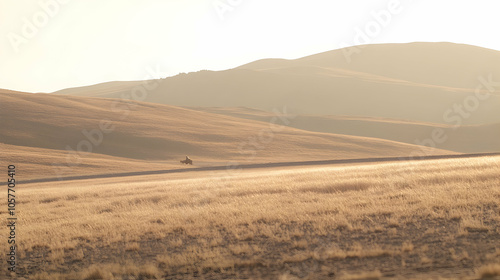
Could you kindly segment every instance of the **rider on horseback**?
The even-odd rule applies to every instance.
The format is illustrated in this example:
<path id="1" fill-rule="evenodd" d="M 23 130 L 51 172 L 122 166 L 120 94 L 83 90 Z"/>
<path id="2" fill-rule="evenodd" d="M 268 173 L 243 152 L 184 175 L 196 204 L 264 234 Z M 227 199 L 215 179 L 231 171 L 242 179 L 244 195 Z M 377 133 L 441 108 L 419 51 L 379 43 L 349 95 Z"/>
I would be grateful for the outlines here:
<path id="1" fill-rule="evenodd" d="M 184 164 L 188 164 L 192 165 L 193 163 L 191 159 L 186 155 L 186 159 L 184 160 L 179 161 Z"/>

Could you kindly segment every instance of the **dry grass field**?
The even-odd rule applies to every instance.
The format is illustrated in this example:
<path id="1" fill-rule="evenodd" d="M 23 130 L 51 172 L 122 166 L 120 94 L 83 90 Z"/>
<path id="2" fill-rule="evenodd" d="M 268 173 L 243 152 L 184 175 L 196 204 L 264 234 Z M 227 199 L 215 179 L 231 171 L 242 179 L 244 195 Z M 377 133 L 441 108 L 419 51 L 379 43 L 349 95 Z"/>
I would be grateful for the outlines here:
<path id="1" fill-rule="evenodd" d="M 173 279 L 477 279 L 500 274 L 500 157 L 366 164 L 264 169 L 223 172 L 190 173 L 18 185 L 18 235 L 20 256 L 17 279 Z M 0 208 L 6 209 L 5 201 L 1 201 Z M 0 250 L 5 251 L 6 243 L 2 242 Z M 0 262 L 6 262 L 2 253 Z"/>

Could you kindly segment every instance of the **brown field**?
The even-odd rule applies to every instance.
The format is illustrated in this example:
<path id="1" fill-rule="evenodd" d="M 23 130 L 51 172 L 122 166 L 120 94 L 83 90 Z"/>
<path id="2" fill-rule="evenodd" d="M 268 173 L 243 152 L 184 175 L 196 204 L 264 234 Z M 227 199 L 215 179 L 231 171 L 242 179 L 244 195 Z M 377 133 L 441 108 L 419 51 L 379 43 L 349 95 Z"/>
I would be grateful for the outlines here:
<path id="1" fill-rule="evenodd" d="M 265 169 L 228 172 L 204 172 L 19 185 L 18 191 L 19 279 L 136 279 L 475 279 L 500 276 L 500 156 L 479 158 L 385 163 L 365 165 L 345 165 Z M 6 242 L 1 242 L 0 250 L 5 251 Z M 0 260 L 5 264 L 5 257 L 2 253 Z M 5 210 L 6 204 L 2 202 L 0 208 Z"/>

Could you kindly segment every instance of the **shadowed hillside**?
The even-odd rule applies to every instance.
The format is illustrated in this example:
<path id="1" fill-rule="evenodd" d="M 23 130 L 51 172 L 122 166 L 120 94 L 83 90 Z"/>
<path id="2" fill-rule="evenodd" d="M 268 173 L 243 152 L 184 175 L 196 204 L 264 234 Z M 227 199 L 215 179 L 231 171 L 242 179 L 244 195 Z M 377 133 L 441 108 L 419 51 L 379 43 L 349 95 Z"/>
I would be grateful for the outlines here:
<path id="1" fill-rule="evenodd" d="M 465 153 L 496 152 L 500 151 L 500 123 L 477 125 L 465 125 L 457 127 L 450 125 L 420 122 L 415 122 L 381 118 L 357 117 L 299 115 L 290 121 L 290 126 L 297 128 L 311 131 L 340 134 L 379 138 L 411 144 L 418 144 L 429 145 L 429 139 L 432 139 L 434 131 L 438 130 L 443 132 L 446 138 L 444 142 L 440 143 L 433 140 L 437 148 Z M 272 113 L 260 110 L 240 107 L 236 108 L 212 107 L 190 107 L 191 109 L 248 119 L 266 121 L 272 117 Z"/>

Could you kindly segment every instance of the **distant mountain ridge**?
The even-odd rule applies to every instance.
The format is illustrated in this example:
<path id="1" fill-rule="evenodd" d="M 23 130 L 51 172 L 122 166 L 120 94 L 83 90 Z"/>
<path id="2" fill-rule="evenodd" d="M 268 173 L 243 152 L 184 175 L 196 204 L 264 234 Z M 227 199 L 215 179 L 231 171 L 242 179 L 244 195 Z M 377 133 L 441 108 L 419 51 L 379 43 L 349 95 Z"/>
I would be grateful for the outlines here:
<path id="1" fill-rule="evenodd" d="M 455 104 L 461 105 L 469 98 L 474 97 L 474 92 L 477 87 L 482 87 L 483 92 L 487 89 L 482 81 L 500 81 L 500 52 L 473 46 L 449 43 L 409 43 L 407 44 L 384 44 L 363 46 L 358 53 L 352 54 L 350 64 L 345 56 L 345 50 L 335 50 L 293 60 L 277 59 L 261 60 L 223 71 L 202 71 L 175 76 L 160 80 L 159 86 L 155 89 L 148 91 L 144 101 L 179 106 L 220 107 L 247 107 L 270 111 L 274 108 L 286 107 L 298 114 L 375 117 L 444 124 L 449 124 L 445 116 L 446 112 L 454 109 Z M 500 87 L 495 87 L 489 99 L 481 102 L 477 109 L 469 117 L 461 119 L 465 125 L 500 123 Z M 135 82 L 125 86 L 121 81 L 107 84 L 68 89 L 56 92 L 58 94 L 118 98 L 129 95 Z"/>
<path id="2" fill-rule="evenodd" d="M 293 60 L 276 59 L 260 60 L 237 67 L 241 69 L 263 70 L 273 68 L 284 68 L 296 66 L 312 66 L 334 68 L 372 74 L 389 78 L 424 84 L 456 88 L 475 89 L 478 82 L 476 77 L 492 74 L 500 79 L 500 51 L 468 45 L 442 42 L 438 43 L 417 42 L 415 43 L 393 44 L 378 44 L 353 47 L 359 51 L 351 54 L 343 49 L 324 52 Z M 346 56 L 350 56 L 350 63 Z"/>

